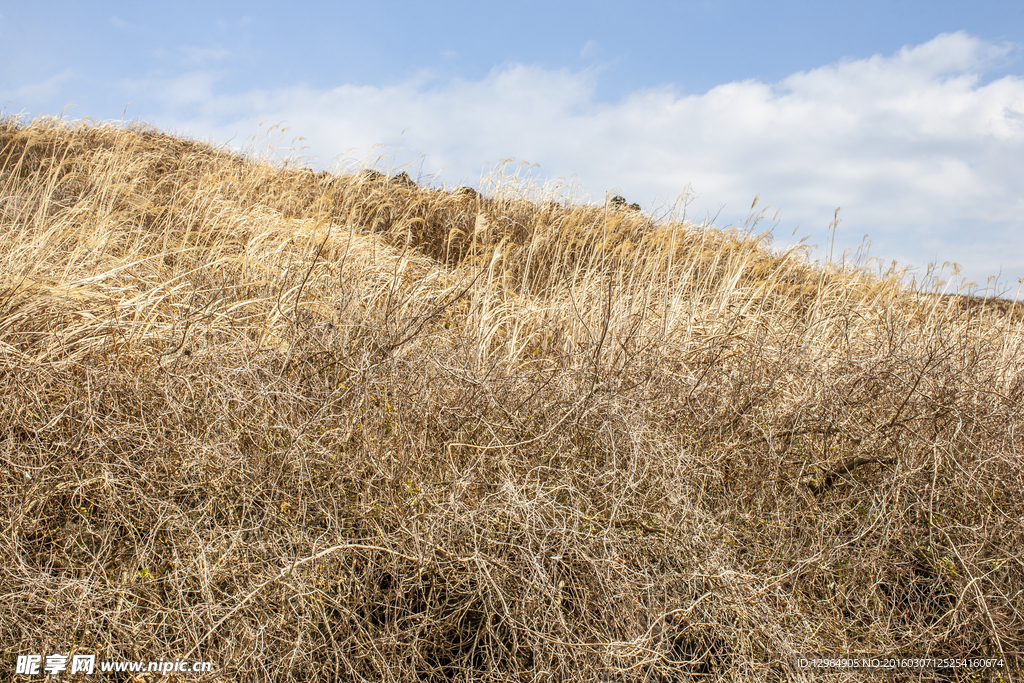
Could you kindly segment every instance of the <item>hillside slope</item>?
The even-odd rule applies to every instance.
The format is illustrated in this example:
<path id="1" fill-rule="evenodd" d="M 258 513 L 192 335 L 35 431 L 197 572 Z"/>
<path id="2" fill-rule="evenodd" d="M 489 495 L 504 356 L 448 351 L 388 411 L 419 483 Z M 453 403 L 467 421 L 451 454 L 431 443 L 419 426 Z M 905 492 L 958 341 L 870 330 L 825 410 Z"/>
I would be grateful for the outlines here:
<path id="1" fill-rule="evenodd" d="M 871 671 L 802 669 L 797 660 L 815 655 L 886 657 L 1002 657 L 1003 675 L 1019 677 L 1024 660 L 1024 438 L 1024 326 L 1015 307 L 919 294 L 857 268 L 811 267 L 798 251 L 771 253 L 768 237 L 718 231 L 622 209 L 554 201 L 506 175 L 476 192 L 434 190 L 372 172 L 340 176 L 255 161 L 146 129 L 0 121 L 0 489 L 3 514 L 0 639 L 16 646 L 0 663 L 9 672 L 19 653 L 96 653 L 99 659 L 212 661 L 223 680 L 513 681 L 874 680 Z M 955 680 L 947 670 L 906 668 L 889 672 L 898 680 Z"/>

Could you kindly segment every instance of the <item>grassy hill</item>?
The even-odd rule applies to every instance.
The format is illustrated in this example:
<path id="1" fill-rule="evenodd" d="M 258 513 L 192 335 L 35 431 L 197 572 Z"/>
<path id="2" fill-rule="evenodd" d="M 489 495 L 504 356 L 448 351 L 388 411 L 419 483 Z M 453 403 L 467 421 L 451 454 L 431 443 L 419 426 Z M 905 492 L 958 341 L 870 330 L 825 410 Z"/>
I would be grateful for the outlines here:
<path id="1" fill-rule="evenodd" d="M 800 250 L 772 253 L 769 236 L 705 228 L 612 205 L 593 207 L 543 195 L 509 174 L 480 188 L 445 192 L 370 171 L 338 176 L 254 160 L 146 129 L 7 119 L 0 124 L 0 502 L 5 528 L 0 537 L 0 640 L 12 649 L 0 659 L 4 679 L 20 654 L 83 653 L 110 660 L 206 660 L 217 669 L 209 680 L 495 681 L 876 680 L 869 670 L 800 668 L 811 656 L 1003 658 L 1004 668 L 974 674 L 1024 680 L 1024 317 L 1009 303 L 916 292 L 861 268 L 811 265 Z M 966 670 L 901 668 L 887 672 L 894 680 L 972 680 Z"/>

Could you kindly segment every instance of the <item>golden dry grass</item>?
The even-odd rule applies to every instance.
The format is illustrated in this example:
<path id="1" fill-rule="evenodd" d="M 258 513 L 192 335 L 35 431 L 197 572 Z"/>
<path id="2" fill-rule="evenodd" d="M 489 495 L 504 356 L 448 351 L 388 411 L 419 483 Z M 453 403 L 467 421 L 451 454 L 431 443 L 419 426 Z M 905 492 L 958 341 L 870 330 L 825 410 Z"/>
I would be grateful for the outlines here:
<path id="1" fill-rule="evenodd" d="M 801 669 L 798 660 L 812 655 L 1002 657 L 1004 678 L 1019 677 L 1024 656 L 1024 472 L 1020 416 L 1024 411 L 1024 327 L 1015 305 L 914 291 L 859 267 L 811 266 L 800 249 L 774 254 L 769 235 L 711 229 L 618 208 L 585 206 L 500 175 L 485 181 L 482 194 L 423 188 L 370 171 L 340 176 L 260 162 L 146 129 L 8 119 L 0 123 L 0 500 L 3 512 L 0 638 L 12 647 L 0 663 L 6 673 L 19 653 L 97 653 L 101 659 L 213 661 L 217 678 L 242 680 L 469 681 L 874 680 L 870 671 Z M 896 680 L 962 680 L 936 669 L 889 671 Z"/>

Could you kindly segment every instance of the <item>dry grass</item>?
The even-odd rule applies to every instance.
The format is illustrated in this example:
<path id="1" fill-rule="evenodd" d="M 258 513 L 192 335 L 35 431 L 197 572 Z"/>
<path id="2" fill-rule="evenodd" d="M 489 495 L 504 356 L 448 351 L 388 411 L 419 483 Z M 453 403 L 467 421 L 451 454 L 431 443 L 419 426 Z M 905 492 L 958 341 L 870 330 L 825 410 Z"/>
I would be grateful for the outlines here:
<path id="1" fill-rule="evenodd" d="M 718 231 L 610 206 L 587 207 L 504 177 L 489 178 L 480 194 L 427 189 L 371 172 L 338 176 L 261 163 L 149 130 L 8 120 L 0 123 L 0 499 L 6 526 L 0 540 L 0 639 L 14 648 L 0 660 L 5 677 L 18 653 L 97 653 L 101 659 L 200 659 L 215 662 L 221 678 L 244 680 L 470 681 L 874 680 L 868 671 L 800 669 L 796 660 L 810 655 L 1004 657 L 1003 677 L 1020 679 L 1024 650 L 1024 467 L 1020 418 L 1024 410 L 1024 327 L 1013 306 L 918 293 L 857 267 L 811 267 L 800 250 L 772 254 L 767 235 Z M 890 672 L 897 680 L 967 680 L 965 672 L 907 669 Z"/>

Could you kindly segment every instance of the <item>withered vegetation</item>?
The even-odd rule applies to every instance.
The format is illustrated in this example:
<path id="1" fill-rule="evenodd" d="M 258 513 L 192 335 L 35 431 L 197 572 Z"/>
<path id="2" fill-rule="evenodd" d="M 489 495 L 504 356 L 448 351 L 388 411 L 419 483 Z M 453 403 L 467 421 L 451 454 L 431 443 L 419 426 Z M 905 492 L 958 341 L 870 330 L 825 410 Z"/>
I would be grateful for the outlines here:
<path id="1" fill-rule="evenodd" d="M 1024 655 L 1024 441 L 1024 328 L 1016 304 L 931 294 L 860 266 L 812 264 L 800 248 L 773 252 L 769 236 L 695 226 L 671 214 L 659 219 L 613 202 L 593 207 L 501 175 L 472 190 L 445 191 L 377 171 L 338 175 L 261 161 L 143 128 L 7 119 L 0 123 L 0 559 L 2 671 L 13 672 L 15 654 L 94 653 L 101 660 L 208 660 L 218 668 L 210 680 L 495 681 L 875 680 L 869 671 L 801 669 L 797 660 L 817 654 L 875 657 L 1003 657 L 1003 677 L 1019 677 Z M 889 671 L 906 680 L 956 680 L 950 671 L 929 668 Z"/>

